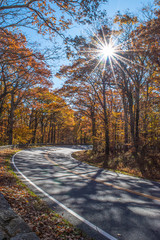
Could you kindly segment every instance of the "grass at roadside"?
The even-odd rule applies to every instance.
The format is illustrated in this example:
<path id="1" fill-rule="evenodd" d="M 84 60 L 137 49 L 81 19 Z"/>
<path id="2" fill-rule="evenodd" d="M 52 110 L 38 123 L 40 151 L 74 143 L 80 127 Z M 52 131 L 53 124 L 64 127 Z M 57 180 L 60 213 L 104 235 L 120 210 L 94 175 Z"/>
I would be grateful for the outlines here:
<path id="1" fill-rule="evenodd" d="M 160 153 L 152 152 L 147 152 L 149 153 L 145 156 L 138 156 L 138 158 L 136 161 L 135 159 L 132 153 L 132 152 L 129 151 L 125 153 L 120 153 L 115 155 L 111 155 L 109 160 L 107 169 L 126 174 L 139 177 L 157 181 L 160 181 Z M 104 154 L 102 153 L 95 154 L 90 150 L 84 151 L 79 151 L 72 154 L 72 158 L 73 157 L 80 161 L 96 167 L 103 168 L 104 160 Z"/>
<path id="2" fill-rule="evenodd" d="M 11 168 L 10 163 L 11 158 L 19 149 L 13 150 L 15 149 L 5 149 L 0 151 L 0 191 L 5 197 L 15 212 L 23 218 L 24 220 L 39 237 L 40 239 L 47 240 L 92 240 L 88 237 L 82 232 L 76 228 L 56 213 L 52 210 L 38 197 L 25 186 L 18 178 Z"/>

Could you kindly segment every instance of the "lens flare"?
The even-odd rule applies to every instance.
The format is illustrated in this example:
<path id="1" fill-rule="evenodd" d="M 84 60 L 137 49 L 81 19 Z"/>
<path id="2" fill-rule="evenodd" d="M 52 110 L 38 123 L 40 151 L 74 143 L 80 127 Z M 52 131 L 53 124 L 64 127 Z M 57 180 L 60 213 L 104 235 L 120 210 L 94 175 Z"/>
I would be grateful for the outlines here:
<path id="1" fill-rule="evenodd" d="M 128 75 L 128 73 L 126 70 L 126 66 L 129 67 L 137 66 L 138 67 L 145 68 L 141 64 L 137 63 L 132 59 L 130 58 L 131 52 L 136 51 L 133 49 L 127 47 L 130 45 L 130 38 L 126 41 L 120 41 L 119 37 L 120 37 L 121 33 L 117 33 L 113 31 L 107 35 L 104 32 L 103 27 L 100 35 L 92 31 L 93 34 L 92 41 L 86 49 L 80 51 L 85 53 L 87 57 L 85 64 L 90 64 L 92 70 L 87 78 L 87 79 L 90 78 L 91 74 L 95 72 L 97 68 L 98 69 L 102 70 L 102 76 L 105 72 L 106 66 L 110 66 L 114 78 L 116 83 L 116 75 L 114 70 L 115 66 L 118 66 L 122 71 Z M 128 51 L 128 55 L 127 57 L 127 53 Z"/>
<path id="2" fill-rule="evenodd" d="M 107 44 L 103 46 L 101 51 L 100 52 L 102 55 L 104 59 L 106 59 L 110 57 L 113 57 L 115 52 L 115 50 L 114 46 L 110 44 Z"/>

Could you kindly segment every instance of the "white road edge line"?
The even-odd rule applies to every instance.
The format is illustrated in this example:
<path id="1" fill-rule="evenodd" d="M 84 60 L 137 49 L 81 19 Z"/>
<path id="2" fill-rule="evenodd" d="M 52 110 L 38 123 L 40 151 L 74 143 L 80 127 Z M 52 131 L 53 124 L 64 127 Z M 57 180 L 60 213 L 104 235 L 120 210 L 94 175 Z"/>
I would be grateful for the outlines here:
<path id="1" fill-rule="evenodd" d="M 86 224 L 97 232 L 108 238 L 110 240 L 118 240 L 112 236 L 98 227 L 87 220 L 73 211 L 51 196 L 40 188 L 25 176 L 18 168 L 15 163 L 14 159 L 15 157 L 19 152 L 18 152 L 12 156 L 12 163 L 18 173 L 20 173 L 25 180 L 26 180 L 32 185 L 39 191 L 41 192 L 50 199 L 61 207 L 74 216 L 80 220 L 84 223 Z"/>

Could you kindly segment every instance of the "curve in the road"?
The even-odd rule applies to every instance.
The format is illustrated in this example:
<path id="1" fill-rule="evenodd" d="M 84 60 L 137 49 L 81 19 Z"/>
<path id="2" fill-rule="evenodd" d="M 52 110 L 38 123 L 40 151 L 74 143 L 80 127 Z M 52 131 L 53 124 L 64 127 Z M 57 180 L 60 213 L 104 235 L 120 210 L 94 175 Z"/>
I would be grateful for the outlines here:
<path id="1" fill-rule="evenodd" d="M 26 150 L 22 151 L 13 158 L 13 165 L 19 176 L 25 180 L 29 184 L 33 186 L 35 192 L 43 198 L 62 215 L 72 223 L 78 226 L 91 236 L 98 240 L 106 239 L 113 240 L 117 239 L 130 240 L 160 240 L 160 234 L 160 184 L 143 179 L 116 173 L 110 171 L 97 168 L 81 162 L 71 157 L 71 154 L 76 151 L 82 150 L 82 147 L 72 146 L 62 147 L 46 147 Z M 57 205 L 55 207 L 53 203 Z"/>
<path id="2" fill-rule="evenodd" d="M 108 233 L 104 231 L 84 218 L 83 217 L 79 215 L 75 212 L 67 207 L 63 204 L 51 196 L 39 187 L 24 175 L 18 168 L 15 163 L 14 159 L 15 157 L 19 152 L 14 155 L 13 155 L 12 159 L 12 163 L 17 172 L 27 181 L 39 191 L 43 193 L 44 195 L 57 204 L 65 210 L 77 218 L 81 221 L 86 224 L 93 229 L 102 235 L 110 240 L 117 240 L 116 238 L 112 236 Z M 51 161 L 53 162 L 52 159 Z"/>
<path id="3" fill-rule="evenodd" d="M 107 186 L 109 186 L 116 189 L 121 190 L 137 195 L 150 199 L 158 201 L 160 201 L 160 198 L 146 194 L 139 192 L 129 189 L 125 188 L 109 183 L 105 182 L 101 180 L 96 179 L 88 176 L 86 174 L 84 175 L 75 171 L 69 169 L 65 167 L 50 159 L 48 155 L 46 153 L 45 157 L 47 160 L 54 164 L 59 166 L 60 168 L 72 173 L 73 173 L 82 177 L 82 178 L 86 178 L 96 182 L 101 183 Z"/>

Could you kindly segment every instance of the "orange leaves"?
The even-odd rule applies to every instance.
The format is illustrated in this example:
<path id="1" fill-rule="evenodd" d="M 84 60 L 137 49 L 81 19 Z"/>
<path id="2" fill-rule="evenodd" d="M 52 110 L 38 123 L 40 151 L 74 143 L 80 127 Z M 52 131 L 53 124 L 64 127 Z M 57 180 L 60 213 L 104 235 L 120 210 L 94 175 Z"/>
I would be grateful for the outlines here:
<path id="1" fill-rule="evenodd" d="M 51 75 L 49 68 L 45 64 L 43 55 L 27 48 L 26 45 L 27 45 L 25 37 L 21 34 L 13 34 L 8 31 L 4 32 L 0 29 L 0 33 L 3 39 L 0 43 L 1 50 L 2 56 L 0 61 L 1 67 L 1 91 L 0 96 L 2 100 L 1 111 L 2 116 L 1 121 L 2 126 L 6 126 L 1 128 L 1 138 L 3 139 L 1 144 L 6 144 L 6 142 L 8 131 L 7 129 L 11 127 L 13 134 L 13 144 L 21 143 L 23 144 L 28 142 L 32 137 L 32 129 L 30 129 L 26 121 L 27 115 L 20 114 L 19 110 L 23 109 L 25 101 L 28 101 L 31 96 L 30 94 L 32 89 L 36 88 L 37 86 L 50 88 L 52 85 L 49 79 Z M 6 117 L 4 116 L 8 116 L 8 122 L 7 127 L 6 124 Z M 14 125 L 9 125 L 11 121 Z M 21 116 L 23 115 L 23 118 Z"/>
<path id="2" fill-rule="evenodd" d="M 1 27 L 5 29 L 7 28 L 12 28 L 16 27 L 21 28 L 22 26 L 26 26 L 33 29 L 33 28 L 37 31 L 42 34 L 50 33 L 53 37 L 58 30 L 58 33 L 62 34 L 62 31 L 68 28 L 74 16 L 76 22 L 77 21 L 81 20 L 84 22 L 90 22 L 91 24 L 91 19 L 95 16 L 100 3 L 103 3 L 108 0 L 95 0 L 91 1 L 85 0 L 84 1 L 76 0 L 75 1 L 71 0 L 66 1 L 66 0 L 55 1 L 49 0 L 39 0 L 23 1 L 15 0 L 13 5 L 12 1 L 5 4 L 5 1 L 3 1 L 0 7 L 1 17 L 3 19 Z M 63 16 L 63 24 L 62 26 L 58 19 L 62 19 Z M 55 22 L 55 12 L 57 12 L 56 16 L 58 16 Z M 49 24 L 45 21 L 48 16 Z M 68 19 L 69 16 L 69 21 Z"/>
<path id="3" fill-rule="evenodd" d="M 116 16 L 114 20 L 114 23 L 119 23 L 120 25 L 125 24 L 134 24 L 138 22 L 137 17 L 133 17 L 126 14 L 120 15 L 121 14 L 117 15 Z"/>

